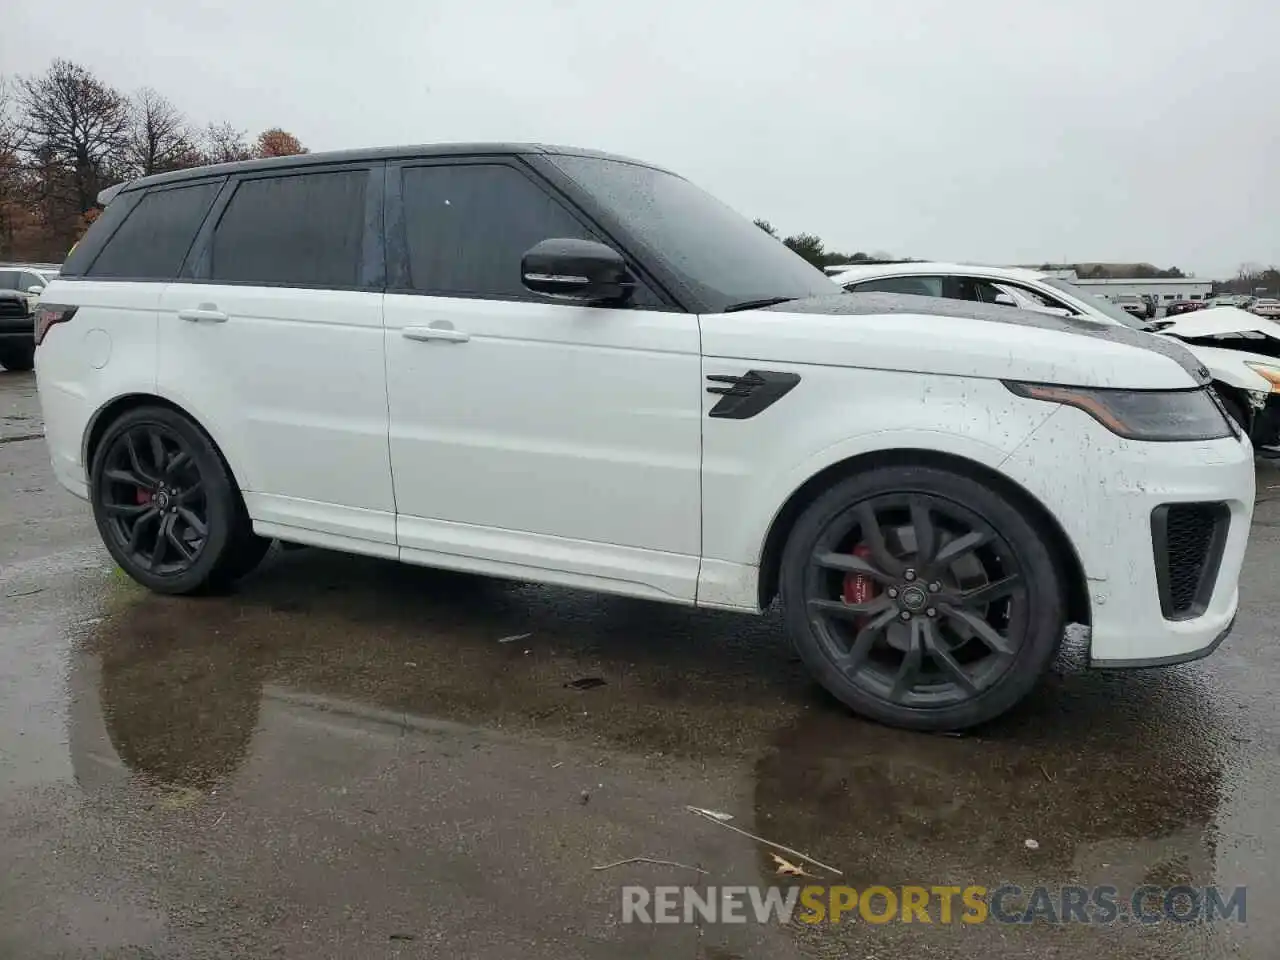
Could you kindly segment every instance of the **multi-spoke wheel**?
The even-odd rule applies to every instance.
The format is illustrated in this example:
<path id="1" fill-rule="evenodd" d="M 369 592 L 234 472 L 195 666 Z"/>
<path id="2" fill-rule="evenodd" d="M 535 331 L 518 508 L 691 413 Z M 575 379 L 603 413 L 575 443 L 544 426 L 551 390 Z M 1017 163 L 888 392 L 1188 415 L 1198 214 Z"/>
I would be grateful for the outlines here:
<path id="1" fill-rule="evenodd" d="M 783 555 L 782 590 L 788 626 L 800 654 L 827 689 L 855 710 L 887 723 L 921 729 L 954 729 L 976 724 L 1002 713 L 1030 691 L 1055 654 L 1064 626 L 1062 587 L 1054 560 L 1042 534 L 1020 509 L 1001 494 L 963 474 L 925 467 L 892 467 L 848 478 L 817 499 L 798 520 Z"/>
<path id="2" fill-rule="evenodd" d="M 188 593 L 226 582 L 248 572 L 261 558 L 267 543 L 254 536 L 241 497 L 218 453 L 206 435 L 183 415 L 163 407 L 132 409 L 110 425 L 99 443 L 91 470 L 92 499 L 98 528 L 115 561 L 132 577 L 153 590 L 166 593 Z"/>

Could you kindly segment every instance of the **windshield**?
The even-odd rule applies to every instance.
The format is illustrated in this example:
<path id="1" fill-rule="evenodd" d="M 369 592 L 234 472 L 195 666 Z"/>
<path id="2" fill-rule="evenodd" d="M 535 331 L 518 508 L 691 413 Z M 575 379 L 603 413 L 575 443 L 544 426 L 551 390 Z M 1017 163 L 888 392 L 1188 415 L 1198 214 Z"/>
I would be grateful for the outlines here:
<path id="1" fill-rule="evenodd" d="M 1064 280 L 1045 277 L 1042 282 L 1065 293 L 1111 319 L 1133 329 L 1145 330 L 1148 326 L 1147 322 L 1134 317 L 1126 311 L 1101 297 L 1092 294 Z"/>
<path id="2" fill-rule="evenodd" d="M 680 176 L 640 165 L 607 159 L 564 155 L 548 158 L 618 218 L 635 237 L 713 311 L 757 301 L 795 299 L 840 293 L 832 280 L 746 218 Z"/>

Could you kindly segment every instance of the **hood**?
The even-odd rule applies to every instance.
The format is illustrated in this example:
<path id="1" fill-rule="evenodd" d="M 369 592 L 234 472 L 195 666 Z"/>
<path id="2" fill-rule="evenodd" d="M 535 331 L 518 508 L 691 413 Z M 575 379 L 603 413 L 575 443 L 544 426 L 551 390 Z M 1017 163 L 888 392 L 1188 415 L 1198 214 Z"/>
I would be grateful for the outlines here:
<path id="1" fill-rule="evenodd" d="M 1273 320 L 1236 307 L 1224 306 L 1204 309 L 1181 315 L 1171 322 L 1160 321 L 1160 332 L 1185 339 L 1211 337 L 1235 334 L 1255 334 L 1259 337 L 1269 337 L 1280 341 L 1280 324 Z"/>
<path id="2" fill-rule="evenodd" d="M 1013 379 L 1069 385 L 1139 389 L 1183 389 L 1209 382 L 1209 373 L 1186 348 L 1174 341 L 1120 325 L 955 300 L 883 293 L 843 293 L 783 303 L 759 310 L 703 317 L 703 353 L 713 357 L 856 367 L 995 379 Z"/>

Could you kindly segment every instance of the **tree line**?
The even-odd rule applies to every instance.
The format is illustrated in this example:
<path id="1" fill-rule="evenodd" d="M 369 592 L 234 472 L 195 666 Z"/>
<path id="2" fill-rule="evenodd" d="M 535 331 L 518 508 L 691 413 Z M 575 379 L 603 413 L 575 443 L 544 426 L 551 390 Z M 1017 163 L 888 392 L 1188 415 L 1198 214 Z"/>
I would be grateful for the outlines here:
<path id="1" fill-rule="evenodd" d="M 1280 297 L 1280 269 L 1273 265 L 1265 268 L 1258 264 L 1246 263 L 1240 267 L 1235 277 L 1228 280 L 1214 283 L 1214 293 L 1256 295 L 1272 297 Z"/>
<path id="2" fill-rule="evenodd" d="M 814 234 L 802 233 L 780 238 L 776 228 L 767 220 L 755 219 L 755 225 L 774 238 L 780 239 L 783 244 L 813 265 L 820 268 L 855 262 L 864 262 L 885 259 L 881 256 L 875 256 L 862 252 L 848 254 L 826 249 L 823 241 Z"/>
<path id="3" fill-rule="evenodd" d="M 298 138 L 282 128 L 269 128 L 250 141 L 246 132 L 225 121 L 198 125 L 158 91 L 148 87 L 127 94 L 110 86 L 76 63 L 58 58 L 43 74 L 0 78 L 0 260 L 60 262 L 99 212 L 97 198 L 100 190 L 132 178 L 213 163 L 307 153 Z"/>

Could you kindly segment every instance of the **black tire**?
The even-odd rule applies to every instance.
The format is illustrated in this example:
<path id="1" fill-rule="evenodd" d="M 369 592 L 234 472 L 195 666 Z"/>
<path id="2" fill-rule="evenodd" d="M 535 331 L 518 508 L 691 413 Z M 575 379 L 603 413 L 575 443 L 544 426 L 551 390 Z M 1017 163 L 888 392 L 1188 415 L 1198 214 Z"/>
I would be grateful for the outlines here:
<path id="1" fill-rule="evenodd" d="M 0 351 L 0 366 L 14 372 L 31 371 L 34 366 L 34 345 L 30 349 L 24 348 L 7 348 Z"/>
<path id="2" fill-rule="evenodd" d="M 252 532 L 252 523 L 241 501 L 236 524 L 237 534 L 227 551 L 223 563 L 219 565 L 210 579 L 209 588 L 217 590 L 225 589 L 252 572 L 257 568 L 266 555 L 272 544 L 272 539 L 259 536 Z"/>
<path id="3" fill-rule="evenodd" d="M 113 559 L 133 579 L 159 594 L 190 594 L 224 585 L 252 569 L 261 557 L 239 490 L 220 455 L 207 435 L 187 417 L 169 408 L 157 406 L 130 409 L 108 426 L 95 452 L 90 473 L 91 500 L 98 529 Z"/>
<path id="4" fill-rule="evenodd" d="M 842 480 L 814 501 L 799 517 L 785 545 L 779 583 L 787 631 L 800 657 L 823 687 L 858 714 L 895 727 L 931 731 L 957 730 L 983 723 L 1006 712 L 1031 692 L 1056 656 L 1065 628 L 1064 580 L 1044 534 L 1017 504 L 985 484 L 959 472 L 924 466 L 881 467 Z M 877 596 L 855 606 L 869 583 Z M 849 577 L 856 578 L 851 601 Z"/>

